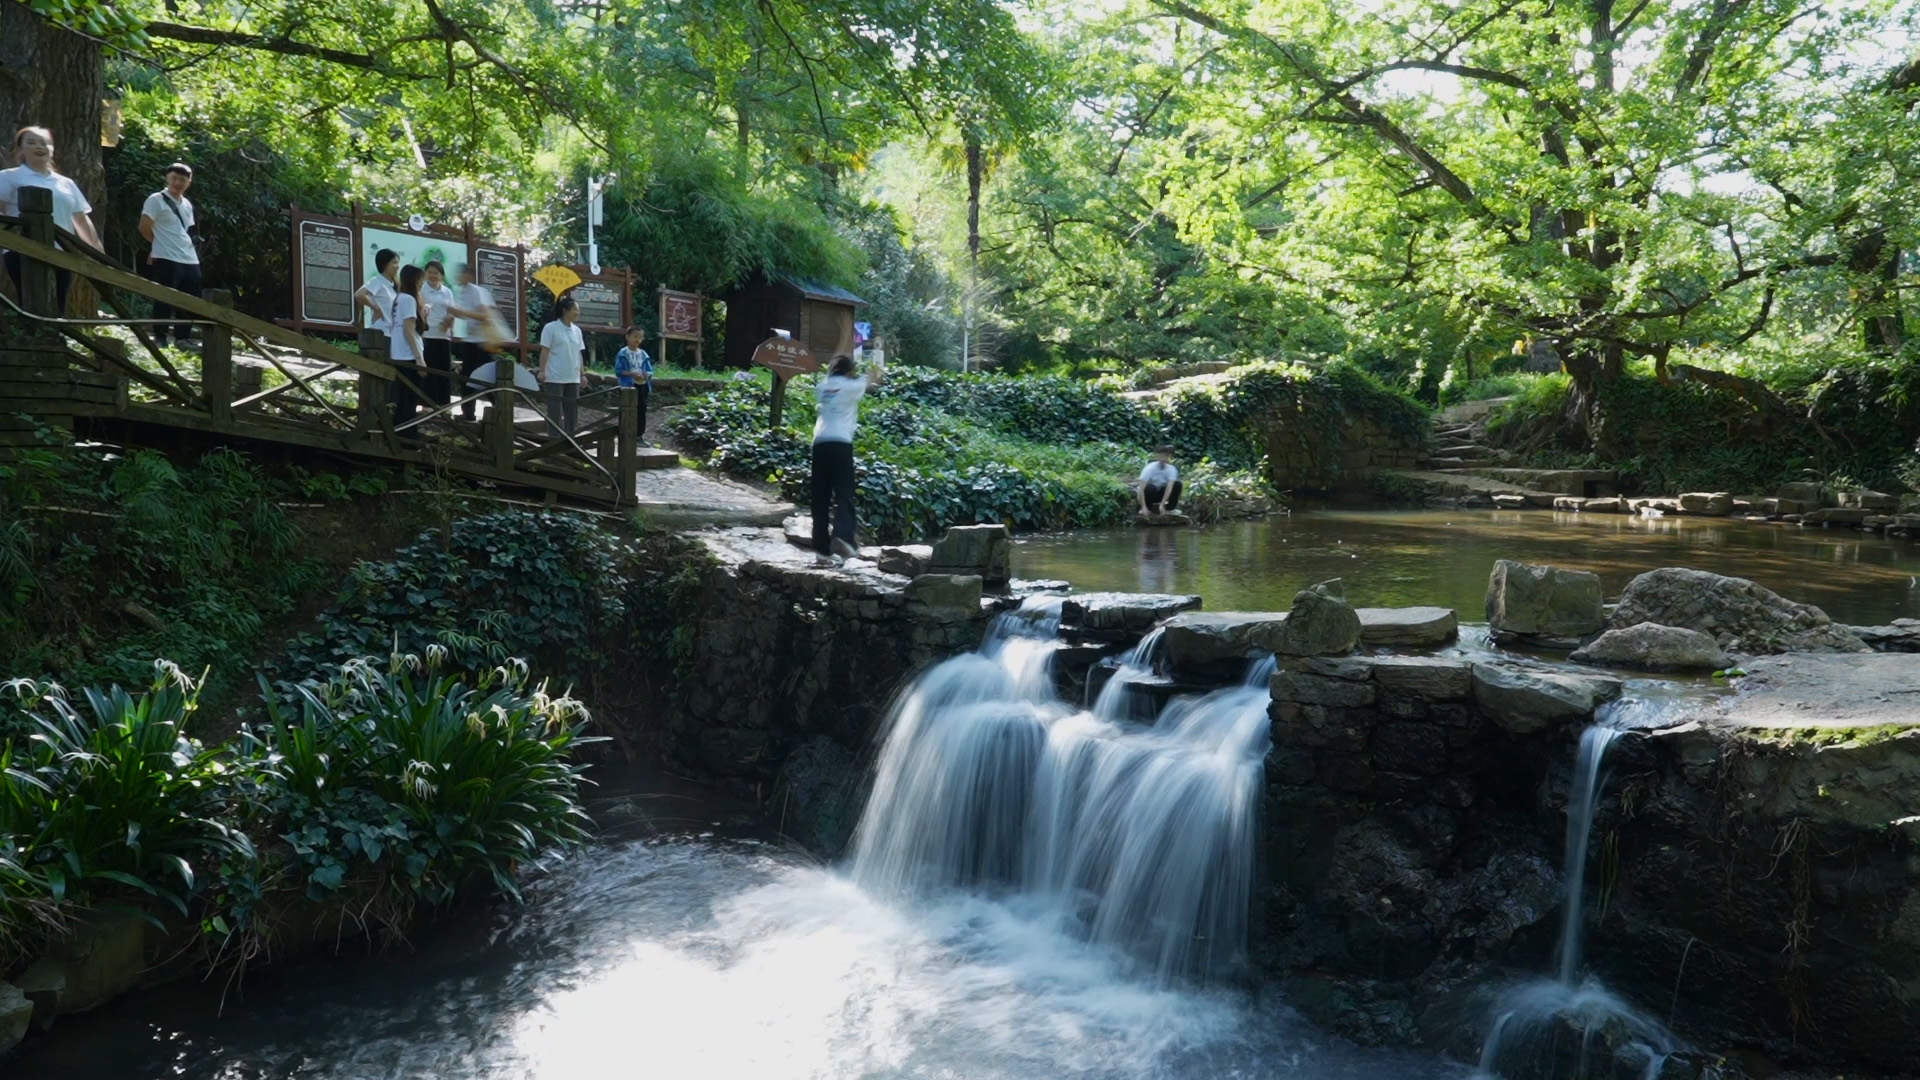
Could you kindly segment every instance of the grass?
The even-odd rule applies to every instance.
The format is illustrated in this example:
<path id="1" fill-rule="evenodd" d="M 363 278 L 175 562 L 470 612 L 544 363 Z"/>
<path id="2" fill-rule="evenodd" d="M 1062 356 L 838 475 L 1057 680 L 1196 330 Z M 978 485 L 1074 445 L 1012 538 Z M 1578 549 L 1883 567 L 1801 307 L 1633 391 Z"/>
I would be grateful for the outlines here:
<path id="1" fill-rule="evenodd" d="M 1742 729 L 1742 733 L 1758 741 L 1786 744 L 1810 745 L 1821 748 L 1846 746 L 1861 749 L 1920 732 L 1920 725 L 1898 724 L 1882 724 L 1865 727 L 1845 727 L 1831 726 L 1800 728 L 1760 728 Z"/>

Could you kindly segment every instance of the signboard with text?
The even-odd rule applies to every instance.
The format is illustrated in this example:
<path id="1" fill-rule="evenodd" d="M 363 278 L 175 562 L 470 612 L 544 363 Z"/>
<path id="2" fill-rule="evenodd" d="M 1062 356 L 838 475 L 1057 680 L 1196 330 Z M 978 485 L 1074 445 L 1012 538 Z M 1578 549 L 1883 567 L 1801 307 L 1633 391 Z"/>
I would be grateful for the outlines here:
<path id="1" fill-rule="evenodd" d="M 659 292 L 661 338 L 692 341 L 701 341 L 701 298 L 699 294 L 676 291 L 662 288 Z"/>
<path id="2" fill-rule="evenodd" d="M 355 246 L 351 223 L 309 218 L 295 222 L 295 273 L 298 281 L 296 317 L 303 322 L 345 328 L 353 325 L 353 295 L 358 285 L 353 276 Z"/>
<path id="3" fill-rule="evenodd" d="M 516 343 L 524 341 L 523 318 L 525 307 L 521 255 L 516 250 L 476 245 L 473 249 L 472 264 L 478 284 L 487 289 L 494 302 L 494 307 L 507 331 L 510 340 Z"/>
<path id="4" fill-rule="evenodd" d="M 820 363 L 818 358 L 804 343 L 775 335 L 757 346 L 751 360 L 753 365 L 772 369 L 777 379 L 785 380 L 797 375 L 810 373 L 818 370 Z"/>
<path id="5" fill-rule="evenodd" d="M 578 324 L 586 331 L 622 334 L 631 323 L 631 274 L 625 271 L 604 269 L 600 274 L 593 274 L 586 266 L 574 266 L 582 281 L 568 293 L 577 301 L 579 312 Z"/>

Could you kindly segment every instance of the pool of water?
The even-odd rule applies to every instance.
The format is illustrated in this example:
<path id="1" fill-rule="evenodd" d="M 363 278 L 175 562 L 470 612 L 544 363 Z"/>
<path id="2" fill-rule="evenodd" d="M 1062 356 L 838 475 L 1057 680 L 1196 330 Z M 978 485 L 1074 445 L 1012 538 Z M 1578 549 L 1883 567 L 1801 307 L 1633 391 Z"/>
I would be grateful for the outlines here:
<path id="1" fill-rule="evenodd" d="M 1851 531 L 1695 518 L 1506 511 L 1306 509 L 1285 515 L 1200 528 L 1127 528 L 1025 538 L 1016 545 L 1013 569 L 1019 577 L 1069 580 L 1076 589 L 1198 593 L 1212 610 L 1285 610 L 1296 590 L 1338 576 L 1355 605 L 1387 606 L 1433 604 L 1456 608 L 1464 620 L 1483 619 L 1486 584 L 1494 561 L 1503 558 L 1595 571 L 1610 600 L 1638 573 L 1665 566 L 1682 566 L 1752 579 L 1793 600 L 1817 605 L 1841 623 L 1862 625 L 1920 616 L 1920 544 Z"/>
<path id="2" fill-rule="evenodd" d="M 1169 987 L 1135 976 L 1124 957 L 1060 932 L 1049 909 L 963 892 L 912 903 L 882 901 L 834 870 L 766 841 L 696 835 L 605 843 L 535 884 L 527 907 L 475 913 L 385 954 L 262 974 L 222 1004 L 217 987 L 175 986 L 122 999 L 95 1013 L 64 1019 L 21 1057 L 0 1064 L 8 1080 L 594 1080 L 641 1077 L 782 1080 L 917 1078 L 1140 1080 L 1436 1080 L 1465 1077 L 1467 1069 L 1429 1056 L 1355 1050 L 1319 1035 L 1268 994 Z"/>

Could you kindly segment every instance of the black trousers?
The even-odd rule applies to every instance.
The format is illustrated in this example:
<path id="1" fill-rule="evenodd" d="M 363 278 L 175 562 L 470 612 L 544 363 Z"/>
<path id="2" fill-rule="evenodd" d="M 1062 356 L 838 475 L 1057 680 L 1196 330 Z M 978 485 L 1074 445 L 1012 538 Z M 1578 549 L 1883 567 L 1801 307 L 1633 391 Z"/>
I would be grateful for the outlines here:
<path id="1" fill-rule="evenodd" d="M 830 537 L 836 537 L 856 547 L 855 482 L 853 446 L 844 442 L 815 442 L 812 448 L 811 475 L 811 503 L 814 549 L 821 555 L 831 554 Z"/>
<path id="2" fill-rule="evenodd" d="M 421 377 L 413 361 L 393 361 L 397 376 L 390 385 L 395 423 L 396 427 L 415 418 L 422 395 L 420 385 Z M 407 434 L 415 434 L 410 430 Z"/>
<path id="3" fill-rule="evenodd" d="M 1173 480 L 1170 493 L 1166 486 L 1157 484 L 1146 484 L 1142 495 L 1150 512 L 1161 509 L 1161 497 L 1165 496 L 1164 510 L 1170 512 L 1177 508 L 1183 486 L 1181 480 Z"/>
<path id="4" fill-rule="evenodd" d="M 638 436 L 644 436 L 647 428 L 647 412 L 650 395 L 650 387 L 642 382 L 636 385 L 637 393 L 635 406 L 638 416 Z"/>
<path id="5" fill-rule="evenodd" d="M 424 338 L 423 345 L 425 363 L 434 372 L 426 377 L 425 391 L 428 399 L 435 407 L 443 406 L 451 402 L 452 341 L 444 338 Z"/>
<path id="6" fill-rule="evenodd" d="M 200 296 L 202 282 L 201 268 L 197 263 L 191 264 L 155 258 L 147 265 L 148 277 L 157 284 L 194 296 Z M 178 310 L 171 305 L 155 301 L 152 317 L 160 321 L 175 318 L 191 318 L 191 313 Z M 182 341 L 191 335 L 192 327 L 187 322 L 171 326 L 161 325 L 157 332 L 163 337 L 169 332 Z"/>
<path id="7" fill-rule="evenodd" d="M 56 309 L 53 316 L 61 317 L 65 315 L 68 296 L 73 278 L 72 272 L 62 269 L 55 270 L 56 291 Z M 15 287 L 15 294 L 22 299 L 22 306 L 24 307 L 24 293 L 21 255 L 12 251 L 6 251 L 4 255 L 4 265 Z"/>
<path id="8" fill-rule="evenodd" d="M 454 347 L 454 355 L 459 359 L 458 378 L 454 393 L 464 399 L 472 393 L 469 383 L 472 375 L 478 368 L 494 359 L 477 341 L 458 341 Z M 462 417 L 467 420 L 475 420 L 477 407 L 474 401 L 463 401 L 460 409 Z"/>

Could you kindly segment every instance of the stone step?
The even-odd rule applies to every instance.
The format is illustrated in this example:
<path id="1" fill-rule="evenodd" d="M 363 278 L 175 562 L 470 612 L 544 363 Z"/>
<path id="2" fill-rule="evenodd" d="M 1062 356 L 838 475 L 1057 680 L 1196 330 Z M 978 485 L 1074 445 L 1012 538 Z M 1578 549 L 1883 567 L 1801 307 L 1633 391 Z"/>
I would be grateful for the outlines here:
<path id="1" fill-rule="evenodd" d="M 1467 471 L 1490 467 L 1498 464 L 1494 459 L 1486 457 L 1465 457 L 1435 456 L 1429 460 L 1430 466 L 1438 471 Z"/>

